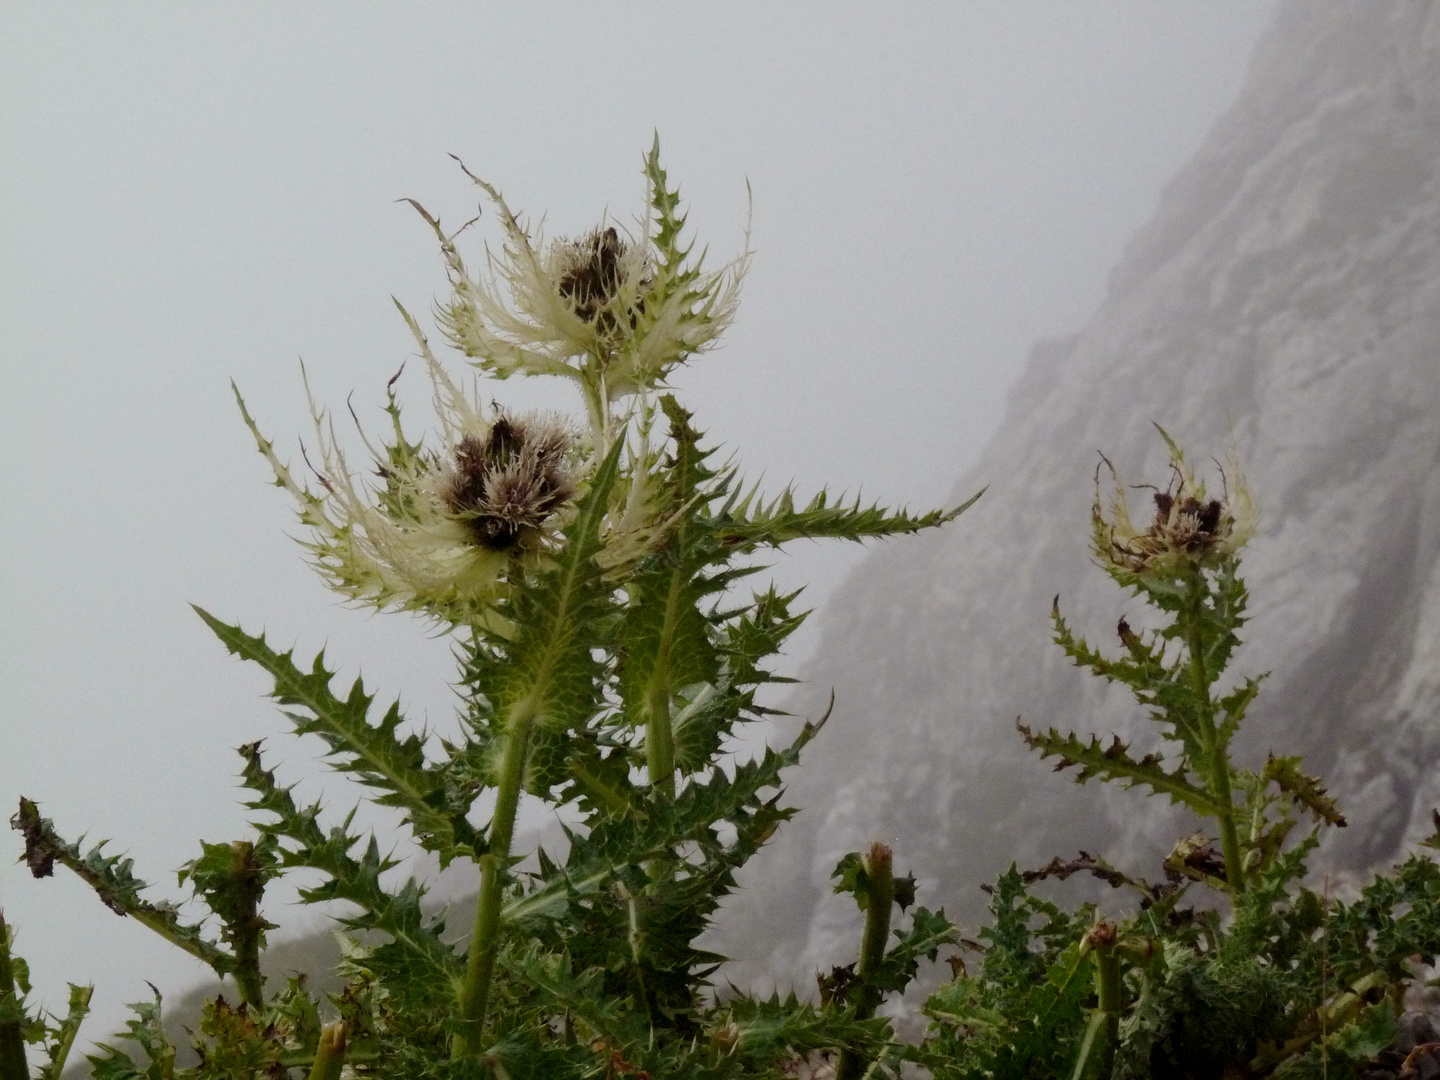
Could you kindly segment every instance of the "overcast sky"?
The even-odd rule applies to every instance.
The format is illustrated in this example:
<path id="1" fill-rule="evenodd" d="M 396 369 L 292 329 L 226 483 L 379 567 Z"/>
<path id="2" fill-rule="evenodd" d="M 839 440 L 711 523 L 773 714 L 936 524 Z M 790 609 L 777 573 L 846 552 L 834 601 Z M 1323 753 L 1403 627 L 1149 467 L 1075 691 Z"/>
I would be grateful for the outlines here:
<path id="1" fill-rule="evenodd" d="M 754 262 L 728 342 L 675 380 L 702 427 L 772 485 L 831 486 L 921 508 L 943 502 L 1001 418 L 1005 393 L 1035 339 L 1077 328 L 1102 296 L 1108 270 L 1163 188 L 1237 92 L 1269 3 L 948 2 L 904 7 L 843 4 L 69 4 L 9 2 L 0 9 L 0 553 L 0 798 L 6 818 L 23 792 L 68 835 L 111 836 L 163 890 L 198 844 L 242 836 L 230 747 L 264 736 L 282 776 L 348 807 L 354 793 L 315 778 L 314 747 L 285 736 L 258 674 L 230 660 L 187 608 L 190 601 L 308 653 L 328 642 L 333 658 L 438 727 L 450 722 L 448 649 L 416 621 L 343 609 L 300 562 L 290 512 L 237 418 L 227 380 L 236 379 L 265 430 L 291 455 L 306 424 L 298 361 L 303 357 L 320 400 L 375 418 L 385 381 L 413 350 L 390 296 L 423 313 L 445 282 L 430 232 L 400 197 L 414 197 L 456 225 L 474 212 L 478 196 L 447 155 L 453 152 L 556 234 L 582 233 L 606 213 L 626 221 L 641 211 L 641 157 L 656 130 L 699 241 L 718 261 L 739 251 L 752 188 Z M 0 834 L 0 899 L 47 1001 L 61 1007 L 65 980 L 97 982 L 95 1038 L 118 1024 L 120 1003 L 199 979 L 198 965 L 106 910 L 72 878 L 34 883 L 14 861 L 21 844 Z M 808 545 L 775 570 L 817 605 L 864 552 Z M 539 400 L 513 381 L 493 390 L 502 404 Z M 428 416 L 424 386 L 408 381 L 413 416 Z"/>

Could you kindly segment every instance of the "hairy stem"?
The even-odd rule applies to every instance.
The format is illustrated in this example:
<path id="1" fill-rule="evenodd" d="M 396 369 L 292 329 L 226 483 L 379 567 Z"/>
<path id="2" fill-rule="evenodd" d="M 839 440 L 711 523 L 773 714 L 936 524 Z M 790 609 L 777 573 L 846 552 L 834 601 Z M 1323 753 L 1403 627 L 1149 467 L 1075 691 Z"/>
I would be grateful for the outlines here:
<path id="1" fill-rule="evenodd" d="M 503 884 L 508 864 L 529 736 L 536 717 L 536 707 L 531 699 L 525 699 L 512 713 L 508 726 L 495 807 L 488 836 L 488 850 L 479 860 L 482 878 L 474 928 L 467 958 L 466 973 L 460 1000 L 460 1028 L 454 1040 L 453 1053 L 457 1058 L 479 1054 L 500 928 Z"/>
<path id="2" fill-rule="evenodd" d="M 1313 1014 L 1316 1022 L 1294 1038 L 1255 1057 L 1249 1064 L 1252 1074 L 1264 1075 L 1288 1058 L 1303 1051 L 1317 1041 L 1324 1045 L 1328 1039 L 1327 1031 L 1333 1034 L 1355 1018 L 1367 1005 L 1367 995 L 1386 980 L 1383 974 L 1374 972 L 1356 981 L 1350 989 L 1338 995 L 1333 1001 L 1319 1006 Z"/>
<path id="3" fill-rule="evenodd" d="M 1096 983 L 1099 1011 L 1105 1015 L 1104 1031 L 1107 1050 L 1106 1057 L 1113 1056 L 1114 1049 L 1118 1042 L 1118 1029 L 1122 1006 L 1122 989 L 1120 961 L 1115 949 L 1113 924 L 1101 924 L 1109 927 L 1111 940 L 1107 943 L 1098 945 L 1096 951 Z M 1102 1060 L 1102 1071 L 1108 1071 L 1108 1064 Z"/>
<path id="4" fill-rule="evenodd" d="M 309 1080 L 339 1080 L 344 1063 L 346 1047 L 346 1026 L 343 1020 L 324 1026 L 318 1041 L 316 1053 L 309 1076 Z"/>
<path id="5" fill-rule="evenodd" d="M 863 1020 L 873 1016 L 882 996 L 873 981 L 884 959 L 894 898 L 893 860 L 891 848 L 876 842 L 863 859 L 866 875 L 865 892 L 866 896 L 865 919 L 860 955 L 856 973 L 858 987 L 854 1002 L 855 1018 Z M 862 1055 L 847 1047 L 842 1052 L 836 1074 L 837 1080 L 858 1080 L 863 1076 L 867 1063 Z"/>
<path id="6" fill-rule="evenodd" d="M 29 1080 L 22 1028 L 23 1019 L 15 986 L 10 950 L 10 931 L 0 914 L 0 1080 Z"/>
<path id="7" fill-rule="evenodd" d="M 593 357 L 585 364 L 580 382 L 597 455 L 601 457 L 609 453 L 611 432 L 608 396 L 605 382 L 603 358 Z"/>
<path id="8" fill-rule="evenodd" d="M 1210 774 L 1207 778 L 1209 791 L 1220 808 L 1217 816 L 1227 881 L 1233 893 L 1237 895 L 1244 891 L 1244 876 L 1234 812 L 1228 746 L 1221 744 L 1215 722 L 1214 704 L 1210 694 L 1210 678 L 1206 668 L 1203 639 L 1199 628 L 1197 615 L 1203 589 L 1203 580 L 1198 580 L 1191 589 L 1192 605 L 1185 634 L 1193 690 L 1200 702 L 1201 729 L 1210 759 L 1207 764 Z"/>
<path id="9" fill-rule="evenodd" d="M 117 878 L 113 870 L 101 870 L 79 854 L 78 847 L 66 844 L 54 830 L 50 821 L 41 817 L 37 806 L 32 800 L 21 797 L 17 814 L 11 820 L 11 825 L 25 836 L 25 858 L 33 866 L 38 864 L 46 868 L 41 872 L 31 871 L 38 876 L 47 876 L 52 861 L 66 866 L 94 890 L 103 903 L 118 915 L 130 917 L 207 964 L 222 978 L 234 969 L 234 958 L 230 953 L 202 937 L 196 928 L 180 924 L 174 908 L 158 906 L 138 899 L 127 884 L 143 890 L 145 883 Z"/>
<path id="10" fill-rule="evenodd" d="M 632 895 L 628 899 L 629 928 L 628 939 L 635 969 L 638 994 L 653 1027 L 655 1017 L 654 1008 L 646 982 L 643 958 L 643 935 L 640 924 L 639 909 L 639 900 Z"/>
<path id="11" fill-rule="evenodd" d="M 648 692 L 646 746 L 647 770 L 651 786 L 669 800 L 675 797 L 674 759 L 674 745 L 669 706 L 668 677 L 668 656 L 662 654 L 657 663 Z"/>

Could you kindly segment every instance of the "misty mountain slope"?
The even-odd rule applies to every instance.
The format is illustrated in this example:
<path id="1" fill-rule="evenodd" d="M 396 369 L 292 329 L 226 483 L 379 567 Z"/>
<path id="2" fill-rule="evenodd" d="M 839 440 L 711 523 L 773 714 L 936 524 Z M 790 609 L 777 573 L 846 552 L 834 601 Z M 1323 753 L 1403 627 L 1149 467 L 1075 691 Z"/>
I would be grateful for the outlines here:
<path id="1" fill-rule="evenodd" d="M 1257 46 L 1245 88 L 1124 253 L 1103 303 L 1078 334 L 1036 346 L 998 433 L 954 491 L 957 501 L 988 483 L 982 502 L 942 532 L 878 548 L 825 610 L 821 648 L 790 708 L 814 717 L 835 690 L 835 715 L 790 786 L 789 801 L 807 809 L 750 868 L 716 944 L 741 961 L 736 981 L 759 969 L 803 981 L 815 967 L 854 959 L 855 914 L 829 892 L 828 874 L 842 854 L 883 838 L 922 881 L 921 900 L 973 921 L 983 898 L 975 887 L 1014 860 L 1034 866 L 1083 846 L 1144 872 L 1190 822 L 1158 799 L 1071 784 L 1024 751 L 1013 722 L 1118 734 L 1147 749 L 1157 742 L 1133 706 L 1070 666 L 1051 641 L 1047 615 L 1055 595 L 1076 629 L 1110 649 L 1118 615 L 1138 609 L 1090 562 L 1085 545 L 1098 450 L 1104 450 L 1128 482 L 1165 481 L 1165 452 L 1151 421 L 1164 425 L 1198 460 L 1235 448 L 1262 509 L 1261 529 L 1244 558 L 1253 614 L 1235 672 L 1272 672 L 1240 743 L 1244 764 L 1259 763 L 1268 749 L 1304 753 L 1310 771 L 1326 776 L 1352 821 L 1326 848 L 1329 866 L 1354 869 L 1385 861 L 1429 829 L 1430 808 L 1440 804 L 1440 195 L 1440 13 L 1432 3 L 1290 0 Z"/>

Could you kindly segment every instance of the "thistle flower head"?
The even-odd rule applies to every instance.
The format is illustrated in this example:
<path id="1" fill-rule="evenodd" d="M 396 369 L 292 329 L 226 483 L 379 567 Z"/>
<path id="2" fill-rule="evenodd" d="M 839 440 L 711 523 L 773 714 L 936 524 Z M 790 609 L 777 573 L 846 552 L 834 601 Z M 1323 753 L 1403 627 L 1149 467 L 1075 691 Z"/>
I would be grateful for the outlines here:
<path id="1" fill-rule="evenodd" d="M 584 323 L 595 328 L 597 342 L 609 337 L 618 339 L 621 323 L 632 329 L 643 309 L 643 298 L 633 295 L 643 290 L 646 281 L 632 282 L 626 277 L 644 271 L 647 261 L 634 255 L 635 247 L 622 238 L 614 226 L 596 229 L 580 240 L 556 240 L 550 246 L 546 269 L 560 296 L 568 301 L 573 314 Z"/>
<path id="2" fill-rule="evenodd" d="M 1257 517 L 1255 506 L 1233 455 L 1227 468 L 1221 468 L 1222 494 L 1218 498 L 1208 495 L 1204 482 L 1195 477 L 1176 442 L 1157 426 L 1171 453 L 1171 477 L 1164 489 L 1152 488 L 1153 516 L 1140 528 L 1130 518 L 1124 485 L 1108 459 L 1101 458 L 1111 477 L 1113 486 L 1108 508 L 1103 507 L 1097 468 L 1095 500 L 1092 511 L 1092 546 L 1097 559 L 1113 575 L 1126 580 L 1168 577 L 1217 564 L 1219 560 L 1237 552 L 1253 535 Z"/>
<path id="3" fill-rule="evenodd" d="M 572 442 L 567 431 L 553 416 L 512 417 L 497 410 L 485 434 L 465 433 L 439 468 L 437 491 L 447 511 L 466 528 L 473 544 L 491 551 L 504 552 L 531 547 L 541 538 L 546 521 L 574 495 L 575 489 L 565 463 Z"/>
<path id="4" fill-rule="evenodd" d="M 485 273 L 473 274 L 457 251 L 454 234 L 446 234 L 429 214 L 424 215 L 438 235 L 450 273 L 453 295 L 438 307 L 438 320 L 447 337 L 481 369 L 502 379 L 515 374 L 567 376 L 583 385 L 594 423 L 605 428 L 610 401 L 660 385 L 674 368 L 710 346 L 730 322 L 737 307 L 740 281 L 748 264 L 748 250 L 715 272 L 703 271 L 703 257 L 682 244 L 678 192 L 669 188 L 655 146 L 645 159 L 649 206 L 634 235 L 609 222 L 578 238 L 546 239 L 524 227 L 494 186 L 466 171 L 494 205 L 505 235 L 499 252 L 488 252 Z"/>
<path id="5" fill-rule="evenodd" d="M 566 422 L 554 414 L 511 414 L 495 407 L 485 410 L 450 379 L 421 339 L 422 350 L 433 385 L 440 444 L 432 449 L 405 439 L 392 383 L 386 410 L 392 418 L 392 437 L 379 447 L 364 439 L 374 464 L 364 477 L 351 466 L 329 415 L 312 403 L 319 457 L 311 463 L 319 490 L 298 481 L 263 437 L 241 401 L 244 418 L 273 469 L 277 485 L 291 491 L 309 535 L 300 541 L 329 585 L 351 599 L 379 607 L 424 611 L 448 622 L 487 622 L 510 583 L 543 558 L 576 493 L 583 450 Z"/>

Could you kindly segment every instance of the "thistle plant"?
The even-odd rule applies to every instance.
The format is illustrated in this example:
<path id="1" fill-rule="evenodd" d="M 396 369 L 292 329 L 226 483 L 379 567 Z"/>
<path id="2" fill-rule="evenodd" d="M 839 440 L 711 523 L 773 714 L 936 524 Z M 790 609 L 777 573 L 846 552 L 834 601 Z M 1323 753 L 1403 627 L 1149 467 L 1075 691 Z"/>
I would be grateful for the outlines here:
<path id="1" fill-rule="evenodd" d="M 1344 903 L 1306 882 L 1307 860 L 1324 828 L 1345 826 L 1345 819 L 1318 780 L 1303 773 L 1298 758 L 1272 755 L 1256 770 L 1237 765 L 1231 746 L 1263 679 L 1234 677 L 1228 670 L 1244 625 L 1247 593 L 1239 571 L 1240 550 L 1255 528 L 1255 507 L 1235 461 L 1220 470 L 1219 493 L 1208 492 L 1172 439 L 1160 430 L 1172 460 L 1168 483 L 1150 488 L 1153 515 L 1142 527 L 1132 524 L 1124 487 L 1108 461 L 1101 460 L 1114 485 L 1108 502 L 1098 486 L 1092 517 L 1092 551 L 1101 568 L 1154 612 L 1156 629 L 1138 633 L 1123 617 L 1117 627 L 1120 655 L 1109 657 L 1076 635 L 1054 604 L 1055 641 L 1076 664 L 1130 691 L 1156 725 L 1166 752 L 1137 755 L 1124 742 L 1018 726 L 1025 743 L 1082 783 L 1094 779 L 1165 796 L 1193 813 L 1204 827 L 1179 841 L 1163 863 L 1161 880 L 1150 882 L 1086 852 L 1030 871 L 1012 869 L 991 888 L 993 925 L 979 931 L 980 967 L 949 982 L 926 1001 L 932 1034 L 906 1056 L 947 1078 L 1359 1076 L 1361 1068 L 1407 1056 L 1393 1048 L 1403 1002 L 1417 972 L 1440 954 L 1440 866 L 1418 853 Z M 1103 913 L 1090 903 L 1070 912 L 1031 893 L 1032 885 L 1077 874 L 1093 876 L 1135 898 L 1127 911 Z M 1224 899 L 1221 907 L 1180 906 L 1197 885 Z M 1312 826 L 1298 841 L 1294 831 L 1306 817 Z"/>
<path id="2" fill-rule="evenodd" d="M 1078 766 L 1077 783 L 1094 777 L 1147 787 L 1215 823 L 1223 850 L 1220 877 L 1229 891 L 1239 894 L 1294 823 L 1268 823 L 1271 802 L 1265 791 L 1272 782 L 1296 805 L 1336 824 L 1343 823 L 1317 783 L 1299 773 L 1294 760 L 1263 778 L 1235 772 L 1229 746 L 1260 686 L 1259 678 L 1246 678 L 1226 694 L 1214 691 L 1238 643 L 1248 595 L 1238 573 L 1238 551 L 1254 530 L 1255 511 L 1244 478 L 1232 463 L 1223 497 L 1211 497 L 1188 466 L 1179 447 L 1160 429 L 1171 455 L 1171 476 L 1166 488 L 1153 490 L 1154 517 L 1144 529 L 1132 525 L 1123 484 L 1106 461 L 1114 487 L 1107 514 L 1098 486 L 1092 516 L 1092 551 L 1109 576 L 1169 619 L 1160 629 L 1141 636 L 1123 618 L 1116 629 L 1125 656 L 1109 660 L 1072 633 L 1056 602 L 1052 614 L 1057 642 L 1074 662 L 1111 681 L 1126 685 L 1160 728 L 1161 737 L 1179 749 L 1178 761 L 1170 771 L 1156 754 L 1136 760 L 1117 737 L 1110 744 L 1019 727 L 1028 745 L 1045 756 L 1058 756 L 1060 768 Z M 1234 797 L 1237 784 L 1250 794 L 1249 807 L 1237 808 Z M 1237 820 L 1247 818 L 1251 827 L 1242 846 Z"/>
<path id="3" fill-rule="evenodd" d="M 357 467 L 334 418 L 311 398 L 316 433 L 300 470 L 284 459 L 235 390 L 243 420 L 298 515 L 304 552 L 326 583 L 357 606 L 420 613 L 455 645 L 460 731 L 445 739 L 418 729 L 359 682 L 339 689 L 323 654 L 308 662 L 197 607 L 200 617 L 234 655 L 264 667 L 291 731 L 324 739 L 330 766 L 363 785 L 373 803 L 397 810 L 414 848 L 479 871 L 474 922 L 455 927 L 427 904 L 422 880 L 388 884 L 401 860 L 343 816 L 297 802 L 256 743 L 240 747 L 253 835 L 210 844 L 179 875 L 208 916 L 188 923 L 173 903 L 152 900 L 127 860 L 66 840 L 28 799 L 14 818 L 37 876 L 59 863 L 91 884 L 105 903 L 200 959 L 235 987 L 206 1006 L 195 1045 L 199 1064 L 181 1065 L 160 1024 L 160 1001 L 139 1005 L 125 1037 L 139 1049 L 140 1065 L 114 1047 L 91 1059 L 104 1079 L 274 1075 L 301 1068 L 318 1080 L 340 1076 L 778 1076 L 800 1055 L 843 1052 L 847 1076 L 894 1051 L 876 1007 L 954 932 L 941 915 L 918 914 L 887 950 L 892 894 L 871 900 L 886 922 L 866 938 L 853 995 L 834 994 L 823 1006 L 714 988 L 722 959 L 696 944 L 741 868 L 794 812 L 782 802 L 783 777 L 824 720 L 806 723 L 795 740 L 745 761 L 730 758 L 736 728 L 772 715 L 757 694 L 780 681 L 774 659 L 803 618 L 792 593 L 744 588 L 766 554 L 797 538 L 863 540 L 933 529 L 966 507 L 915 515 L 818 493 L 803 502 L 788 488 L 768 498 L 718 457 L 666 381 L 677 368 L 713 346 L 734 315 L 749 251 L 711 271 L 686 239 L 679 199 L 654 147 L 645 159 L 647 209 L 632 231 L 608 221 L 577 239 L 540 239 L 489 183 L 471 174 L 498 218 L 502 242 L 476 272 L 461 254 L 461 235 L 415 204 L 438 238 L 452 289 L 435 311 L 443 336 L 476 370 L 462 378 L 435 352 L 418 319 L 401 308 L 433 391 L 434 436 L 415 436 L 393 380 L 386 389 L 383 431 L 361 433 L 368 461 Z M 272 926 L 263 913 L 267 885 L 294 871 L 307 871 L 304 902 L 344 902 L 344 991 L 324 1002 L 298 981 L 266 987 L 258 964 Z M 518 376 L 565 379 L 579 390 L 577 416 L 524 413 L 485 403 L 498 381 Z M 564 814 L 565 835 L 554 849 L 516 850 L 516 819 L 523 798 Z"/>

